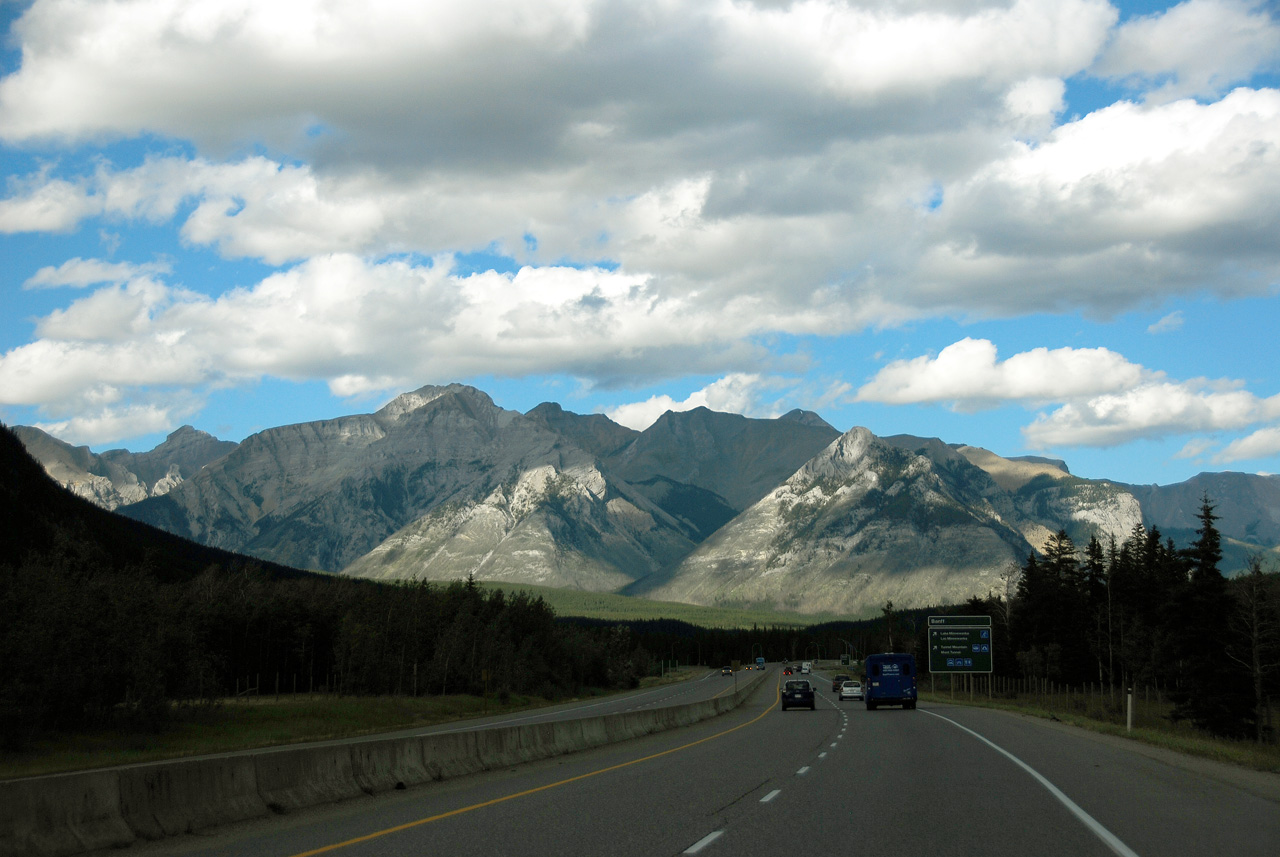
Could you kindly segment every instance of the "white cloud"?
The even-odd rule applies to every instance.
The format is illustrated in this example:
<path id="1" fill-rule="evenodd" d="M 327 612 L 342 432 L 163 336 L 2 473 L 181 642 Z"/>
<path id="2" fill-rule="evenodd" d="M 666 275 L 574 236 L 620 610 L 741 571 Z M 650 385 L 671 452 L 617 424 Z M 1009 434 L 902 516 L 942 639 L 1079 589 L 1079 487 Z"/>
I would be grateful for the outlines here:
<path id="1" fill-rule="evenodd" d="M 178 423 L 199 410 L 199 400 L 189 400 L 180 404 L 173 401 L 163 404 L 132 404 L 121 407 L 109 407 L 96 411 L 86 411 L 68 419 L 55 422 L 37 422 L 36 427 L 69 443 L 91 445 L 111 442 L 123 437 L 133 437 L 169 431 Z"/>
<path id="2" fill-rule="evenodd" d="M 895 361 L 879 371 L 873 379 L 858 390 L 855 400 L 898 404 L 948 402 L 963 410 L 995 406 L 1007 401 L 1055 401 L 1130 388 L 1150 373 L 1108 349 L 1039 348 L 1013 355 L 1005 361 L 998 361 L 995 345 L 989 341 L 966 338 L 945 348 L 935 357 L 924 356 L 912 359 Z"/>
<path id="3" fill-rule="evenodd" d="M 998 361 L 995 345 L 987 340 L 963 339 L 934 355 L 890 362 L 856 392 L 854 400 L 893 404 L 946 403 L 958 410 L 975 410 L 1010 403 L 1025 405 L 1061 403 L 1048 413 L 1042 413 L 1021 431 L 1029 446 L 1036 449 L 1085 446 L 1109 447 L 1139 439 L 1198 432 L 1237 430 L 1280 417 L 1280 395 L 1263 399 L 1243 389 L 1241 383 L 1195 379 L 1180 382 L 1168 380 L 1162 372 L 1149 370 L 1108 349 L 1036 348 Z M 1179 455 L 1192 458 L 1208 449 L 1207 442 L 1192 441 Z"/>
<path id="4" fill-rule="evenodd" d="M 81 227 L 126 234 L 138 225 L 164 230 L 188 246 L 277 266 L 276 276 L 220 295 L 195 296 L 163 283 L 161 267 L 78 259 L 38 270 L 26 288 L 108 285 L 51 312 L 42 304 L 37 340 L 0 355 L 0 401 L 33 404 L 63 415 L 106 389 L 132 407 L 148 383 L 179 390 L 265 377 L 324 379 L 339 396 L 480 374 L 560 373 L 614 386 L 694 373 L 729 379 L 778 370 L 760 342 L 769 333 L 830 336 L 945 314 L 967 318 L 1081 311 L 1091 317 L 1162 306 L 1169 296 L 1268 294 L 1280 277 L 1280 90 L 1249 88 L 1249 74 L 1274 62 L 1276 25 L 1257 5 L 1197 0 L 1117 28 L 1118 12 L 1105 0 L 802 0 L 798 2 L 585 0 L 209 2 L 178 0 L 35 0 L 14 27 L 22 65 L 0 81 L 0 140 L 41 156 L 31 175 L 11 179 L 0 200 L 0 233 L 67 232 Z M 985 407 L 1003 401 L 1063 403 L 1034 429 L 1050 436 L 1108 437 L 1100 396 L 1127 396 L 1164 378 L 1103 349 L 1039 349 L 998 361 L 992 343 L 964 341 L 929 357 L 892 364 L 858 392 L 863 400 Z M 1162 88 L 1158 97 L 1125 101 L 1059 125 L 1068 79 L 1086 73 Z M 452 253 L 503 253 L 524 267 L 515 275 L 453 273 Z M 115 140 L 175 141 L 149 158 L 91 146 Z M 1115 410 L 1116 434 L 1161 430 L 1133 405 Z M 681 402 L 636 403 L 637 415 Z M 1176 312 L 1151 327 L 1170 330 Z M 1219 393 L 1188 388 L 1192 400 Z"/>
<path id="5" fill-rule="evenodd" d="M 886 99 L 927 101 L 962 84 L 995 92 L 1029 77 L 1066 77 L 1087 67 L 1101 47 L 1117 13 L 1103 0 L 1029 0 L 961 6 L 945 0 L 900 6 L 820 0 L 766 6 L 750 2 L 685 0 L 639 5 L 621 0 L 438 0 L 432 4 L 377 0 L 280 4 L 138 0 L 102 5 L 83 0 L 38 1 L 15 26 L 25 48 L 22 68 L 0 84 L 0 134 L 11 140 L 155 132 L 208 144 L 264 137 L 282 144 L 301 145 L 309 128 L 321 127 L 343 137 L 343 147 L 366 157 L 471 160 L 477 143 L 503 158 L 527 160 L 612 137 L 641 146 L 661 128 L 689 122 L 691 108 L 702 107 L 705 127 L 728 127 L 768 112 L 771 126 L 799 106 L 855 104 L 875 108 Z M 545 105 L 546 94 L 557 90 L 570 97 Z M 479 102 L 494 108 L 479 117 L 471 109 Z"/>
<path id="6" fill-rule="evenodd" d="M 12 195 L 0 201 L 0 233 L 37 232 L 65 232 L 74 228 L 82 219 L 102 212 L 98 201 L 88 196 L 75 183 L 56 179 L 50 180 L 38 175 Z"/>
<path id="7" fill-rule="evenodd" d="M 947 188 L 934 243 L 926 247 L 920 273 L 937 300 L 1006 314 L 1083 307 L 1103 316 L 1167 296 L 1208 290 L 1224 296 L 1266 292 L 1280 276 L 1280 254 L 1272 237 L 1280 228 L 1280 90 L 1237 90 L 1219 102 L 1203 105 L 1187 100 L 1153 107 L 1121 102 L 1055 129 L 1040 145 L 1012 144 L 1006 157 L 982 167 L 970 179 Z"/>
<path id="8" fill-rule="evenodd" d="M 1172 332 L 1179 330 L 1183 327 L 1185 319 L 1183 313 L 1179 310 L 1168 314 L 1152 324 L 1148 326 L 1147 331 L 1152 334 L 1156 334 Z"/>
<path id="9" fill-rule="evenodd" d="M 452 272 L 449 256 L 421 265 L 400 260 L 372 263 L 348 254 L 319 257 L 268 277 L 256 285 L 211 298 L 144 278 L 99 288 L 38 320 L 38 340 L 0 355 L 0 403 L 39 405 L 54 414 L 71 413 L 105 390 L 113 391 L 113 401 L 129 405 L 151 385 L 193 390 L 265 377 L 328 380 L 335 394 L 347 396 L 496 371 L 510 376 L 567 371 L 585 378 L 606 379 L 642 367 L 653 376 L 714 371 L 726 364 L 761 361 L 761 354 L 740 345 L 744 332 L 712 311 L 654 294 L 644 277 L 599 269 L 525 268 L 511 276 L 491 272 L 462 277 Z M 707 390 L 706 403 L 728 408 L 746 400 L 754 386 L 749 376 L 733 376 Z"/>
<path id="10" fill-rule="evenodd" d="M 0 129 L 9 139 L 159 132 L 190 139 L 268 140 L 294 157 L 228 161 L 160 156 L 121 170 L 104 161 L 91 176 L 30 176 L 0 202 L 0 230 L 66 230 L 93 216 L 161 224 L 178 215 L 184 241 L 279 265 L 327 254 L 447 253 L 495 248 L 531 265 L 609 260 L 650 281 L 663 297 L 720 303 L 728 313 L 769 315 L 783 332 L 832 334 L 942 313 L 1010 314 L 1080 308 L 1104 314 L 1178 293 L 1258 291 L 1280 276 L 1280 154 L 1280 92 L 1244 90 L 1214 104 L 1118 105 L 1050 131 L 1066 77 L 1084 70 L 1104 44 L 1116 10 L 1098 1 L 895 5 L 810 1 L 782 7 L 677 2 L 643 9 L 609 0 L 534 6 L 511 0 L 486 17 L 462 5 L 302 4 L 283 17 L 269 4 L 190 5 L 173 0 L 142 0 L 102 6 L 66 0 L 35 4 L 17 27 L 25 50 L 22 68 L 0 82 Z M 163 65 L 171 75 L 138 71 Z"/>
<path id="11" fill-rule="evenodd" d="M 122 283 L 141 277 L 150 277 L 171 272 L 171 268 L 167 262 L 136 264 L 124 262 L 114 263 L 96 259 L 84 259 L 75 257 L 58 266 L 47 266 L 40 269 L 23 283 L 23 288 L 32 289 L 67 287 L 82 288 L 101 283 Z"/>
<path id="12" fill-rule="evenodd" d="M 1215 446 L 1214 442 L 1205 438 L 1196 438 L 1187 442 L 1184 446 L 1174 457 L 1180 459 L 1192 459 L 1199 458 L 1204 455 Z"/>
<path id="13" fill-rule="evenodd" d="M 1097 75 L 1114 78 L 1137 78 L 1156 86 L 1151 97 L 1161 100 L 1190 96 L 1208 97 L 1220 95 L 1232 86 L 1248 80 L 1256 72 L 1280 68 L 1280 24 L 1272 17 L 1268 4 L 1254 0 L 1188 0 L 1159 13 L 1137 18 L 1119 27 L 1110 44 L 1091 71 Z"/>
<path id="14" fill-rule="evenodd" d="M 782 411 L 776 397 L 780 389 L 793 386 L 793 382 L 777 378 L 767 378 L 758 374 L 735 373 L 724 377 L 701 389 L 692 393 L 682 401 L 677 401 L 666 395 L 658 395 L 641 402 L 629 403 L 605 410 L 606 415 L 615 422 L 639 430 L 647 428 L 668 411 L 681 412 L 703 407 L 716 411 L 744 414 L 748 416 L 775 417 Z M 764 402 L 765 395 L 773 396 L 774 401 Z"/>
<path id="15" fill-rule="evenodd" d="M 1206 431 L 1237 430 L 1280 417 L 1280 396 L 1262 399 L 1244 390 L 1200 380 L 1178 383 L 1162 381 L 1144 383 L 1132 389 L 1065 404 L 1051 413 L 1039 417 L 1022 431 L 1029 445 L 1041 449 L 1056 446 L 1115 446 L 1137 439 Z"/>
<path id="16" fill-rule="evenodd" d="M 1256 431 L 1245 437 L 1231 442 L 1213 458 L 1216 464 L 1225 464 L 1243 460 L 1253 460 L 1267 458 L 1280 453 L 1280 427 L 1270 426 Z"/>

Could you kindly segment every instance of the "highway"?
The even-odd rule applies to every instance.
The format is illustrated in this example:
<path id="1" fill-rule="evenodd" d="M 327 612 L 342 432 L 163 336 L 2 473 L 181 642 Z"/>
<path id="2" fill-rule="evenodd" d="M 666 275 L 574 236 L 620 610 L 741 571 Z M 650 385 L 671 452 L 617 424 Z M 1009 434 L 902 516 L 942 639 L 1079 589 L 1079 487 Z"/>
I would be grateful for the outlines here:
<path id="1" fill-rule="evenodd" d="M 1029 718 L 962 706 L 922 704 L 916 712 L 890 708 L 868 713 L 860 702 L 834 700 L 827 676 L 816 675 L 818 710 L 778 710 L 776 666 L 761 687 L 738 711 L 689 728 L 508 769 L 130 848 L 144 855 L 339 855 L 345 857 L 380 855 L 775 855 L 779 854 L 1052 855 L 1269 855 L 1280 853 L 1280 778 L 1203 762 L 1166 761 L 1125 742 Z M 716 686 L 718 677 L 677 687 Z M 633 693 L 633 705 L 647 698 Z"/>

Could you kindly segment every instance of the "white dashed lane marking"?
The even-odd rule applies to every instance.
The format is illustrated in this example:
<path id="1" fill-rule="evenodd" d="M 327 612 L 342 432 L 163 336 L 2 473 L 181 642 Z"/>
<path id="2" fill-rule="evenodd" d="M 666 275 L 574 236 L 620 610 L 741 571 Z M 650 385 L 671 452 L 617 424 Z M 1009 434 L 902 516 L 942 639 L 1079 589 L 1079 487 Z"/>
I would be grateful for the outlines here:
<path id="1" fill-rule="evenodd" d="M 725 832 L 722 830 L 717 830 L 704 837 L 684 851 L 683 854 L 697 854 L 721 836 Z"/>

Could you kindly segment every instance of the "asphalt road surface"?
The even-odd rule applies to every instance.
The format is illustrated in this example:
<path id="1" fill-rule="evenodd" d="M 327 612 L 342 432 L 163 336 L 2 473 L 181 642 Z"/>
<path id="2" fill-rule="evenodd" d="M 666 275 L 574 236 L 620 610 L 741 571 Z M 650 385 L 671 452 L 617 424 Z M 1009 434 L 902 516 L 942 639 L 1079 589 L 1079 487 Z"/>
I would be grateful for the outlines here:
<path id="1" fill-rule="evenodd" d="M 867 712 L 861 702 L 835 700 L 825 676 L 816 675 L 818 710 L 778 710 L 776 666 L 760 689 L 736 712 L 691 727 L 570 756 L 244 824 L 131 849 L 124 854 L 370 857 L 374 855 L 709 855 L 956 855 L 960 857 L 1129 855 L 1243 857 L 1280 854 L 1280 778 L 1175 757 L 1044 721 L 981 709 L 923 704 L 915 712 L 893 708 Z"/>

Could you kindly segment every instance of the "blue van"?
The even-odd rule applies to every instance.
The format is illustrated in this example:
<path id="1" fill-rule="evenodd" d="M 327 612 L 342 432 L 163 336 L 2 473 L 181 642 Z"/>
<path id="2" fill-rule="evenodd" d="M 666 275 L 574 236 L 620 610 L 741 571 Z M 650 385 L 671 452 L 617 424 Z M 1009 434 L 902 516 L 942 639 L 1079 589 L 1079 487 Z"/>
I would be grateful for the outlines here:
<path id="1" fill-rule="evenodd" d="M 867 710 L 874 710 L 880 705 L 900 705 L 905 709 L 915 709 L 917 699 L 917 670 L 914 655 L 897 653 L 871 654 L 865 660 L 866 681 L 864 685 L 865 693 L 865 703 Z"/>

